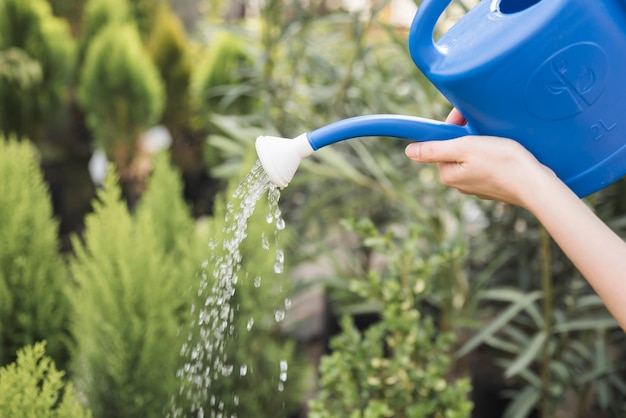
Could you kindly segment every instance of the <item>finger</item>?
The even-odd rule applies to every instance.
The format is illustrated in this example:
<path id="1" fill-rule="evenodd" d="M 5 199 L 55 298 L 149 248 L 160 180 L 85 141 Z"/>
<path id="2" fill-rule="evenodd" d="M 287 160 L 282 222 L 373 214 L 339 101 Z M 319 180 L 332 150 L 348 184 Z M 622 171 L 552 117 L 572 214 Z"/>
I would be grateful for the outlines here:
<path id="1" fill-rule="evenodd" d="M 456 108 L 453 108 L 446 119 L 446 122 L 449 123 L 457 125 L 462 126 L 466 124 L 466 120 Z"/>
<path id="2" fill-rule="evenodd" d="M 406 155 L 411 159 L 418 162 L 432 163 L 445 162 L 462 162 L 465 153 L 463 144 L 465 141 L 461 138 L 449 140 L 420 142 L 412 143 L 407 146 L 405 150 Z"/>

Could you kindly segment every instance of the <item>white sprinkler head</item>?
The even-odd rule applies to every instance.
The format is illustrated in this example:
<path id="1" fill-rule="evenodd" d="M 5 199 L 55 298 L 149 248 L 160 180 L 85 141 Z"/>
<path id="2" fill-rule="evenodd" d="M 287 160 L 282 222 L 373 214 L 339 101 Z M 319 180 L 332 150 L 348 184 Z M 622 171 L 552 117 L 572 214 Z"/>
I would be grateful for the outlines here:
<path id="1" fill-rule="evenodd" d="M 292 179 L 299 166 L 302 159 L 312 154 L 314 152 L 305 133 L 293 139 L 291 139 L 269 136 L 259 136 L 256 140 L 255 146 L 260 161 L 265 170 L 274 184 L 281 188 L 285 188 Z"/>

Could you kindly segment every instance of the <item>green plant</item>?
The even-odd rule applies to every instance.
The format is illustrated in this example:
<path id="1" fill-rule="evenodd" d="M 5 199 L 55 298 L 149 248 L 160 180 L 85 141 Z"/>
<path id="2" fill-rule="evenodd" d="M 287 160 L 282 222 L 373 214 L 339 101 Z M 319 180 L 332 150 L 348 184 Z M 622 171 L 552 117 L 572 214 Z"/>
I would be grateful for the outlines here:
<path id="1" fill-rule="evenodd" d="M 11 84 L 15 85 L 19 88 L 28 88 L 41 82 L 42 76 L 41 66 L 37 61 L 32 59 L 22 50 L 18 48 L 12 47 L 0 52 L 0 78 Z"/>
<path id="2" fill-rule="evenodd" d="M 26 137 L 38 143 L 45 131 L 58 115 L 58 111 L 65 104 L 68 87 L 73 69 L 74 42 L 66 22 L 52 15 L 50 5 L 44 0 L 5 0 L 0 3 L 0 52 L 14 47 L 22 50 L 30 59 L 38 63 L 40 76 L 33 78 L 31 83 L 24 85 L 7 78 L 0 77 L 0 117 L 0 131 L 5 134 L 14 133 L 20 137 Z"/>
<path id="3" fill-rule="evenodd" d="M 183 130 L 189 126 L 190 98 L 190 82 L 192 70 L 189 40 L 180 21 L 167 6 L 163 5 L 158 9 L 152 31 L 147 41 L 147 49 L 165 85 L 166 99 L 165 107 L 161 120 L 164 125 L 168 127 L 174 138 L 181 135 Z"/>
<path id="4" fill-rule="evenodd" d="M 375 306 L 381 315 L 380 321 L 372 325 L 362 334 L 346 315 L 341 322 L 342 332 L 331 340 L 331 354 L 322 358 L 319 396 L 311 403 L 312 418 L 335 417 L 469 417 L 473 405 L 468 399 L 470 385 L 467 377 L 453 382 L 448 380 L 451 370 L 451 351 L 454 334 L 439 331 L 434 320 L 427 313 L 424 302 L 440 272 L 451 259 L 445 251 L 424 257 L 419 249 L 418 228 L 410 228 L 407 236 L 400 237 L 392 232 L 381 234 L 369 220 L 349 223 L 350 227 L 359 233 L 363 245 L 384 257 L 384 268 L 380 269 L 371 268 L 366 280 L 354 279 L 350 281 L 350 290 L 358 294 L 367 302 Z"/>
<path id="5" fill-rule="evenodd" d="M 187 309 L 190 302 L 189 289 L 194 279 L 194 271 L 200 263 L 191 221 L 180 196 L 181 185 L 163 158 L 159 158 L 144 201 L 140 203 L 135 217 L 131 215 L 121 197 L 115 171 L 110 167 L 104 186 L 94 204 L 94 213 L 88 216 L 83 241 L 74 238 L 76 256 L 70 263 L 72 274 L 78 285 L 71 295 L 73 308 L 72 332 L 76 343 L 73 354 L 76 386 L 86 395 L 95 416 L 136 417 L 162 417 L 172 394 L 176 389 L 175 373 L 180 363 L 178 327 L 188 320 Z"/>
<path id="6" fill-rule="evenodd" d="M 6 139 L 0 136 L 0 240 L 2 244 L 0 248 L 0 366 L 14 361 L 17 349 L 44 339 L 48 341 L 48 352 L 60 367 L 64 367 L 67 360 L 67 351 L 65 346 L 67 335 L 68 303 L 64 293 L 68 284 L 66 271 L 63 260 L 59 253 L 58 224 L 54 219 L 50 197 L 38 164 L 38 156 L 33 147 L 26 141 L 19 142 L 12 138 Z"/>
<path id="7" fill-rule="evenodd" d="M 506 412 L 506 418 L 522 418 L 528 416 L 533 409 L 539 411 L 542 417 L 553 417 L 561 408 L 567 408 L 572 416 L 582 417 L 594 411 L 603 411 L 614 416 L 622 416 L 626 406 L 623 401 L 626 394 L 626 383 L 622 377 L 621 357 L 611 353 L 615 348 L 623 344 L 622 332 L 615 320 L 607 311 L 599 297 L 593 293 L 579 274 L 573 273 L 566 282 L 558 283 L 552 261 L 554 252 L 546 232 L 542 230 L 540 237 L 542 269 L 536 275 L 540 280 L 536 290 L 524 291 L 516 288 L 494 286 L 483 291 L 481 297 L 486 311 L 493 311 L 491 320 L 485 323 L 466 343 L 456 355 L 463 356 L 483 344 L 493 349 L 496 355 L 494 363 L 501 367 L 505 378 L 517 383 L 517 388 L 506 393 L 512 400 Z M 567 396 L 573 394 L 576 402 Z"/>
<path id="8" fill-rule="evenodd" d="M 193 75 L 192 84 L 192 94 L 201 113 L 207 115 L 214 113 L 239 114 L 248 114 L 254 111 L 258 105 L 258 98 L 254 91 L 256 87 L 255 83 L 250 83 L 254 73 L 253 57 L 245 37 L 233 32 L 222 30 L 216 32 L 209 40 L 207 52 L 203 57 Z"/>
<path id="9" fill-rule="evenodd" d="M 89 0 L 85 5 L 82 17 L 81 31 L 78 46 L 78 65 L 82 67 L 89 46 L 96 36 L 108 26 L 112 24 L 121 24 L 131 22 L 132 18 L 127 0 Z"/>
<path id="10" fill-rule="evenodd" d="M 45 355 L 45 343 L 41 342 L 19 349 L 16 362 L 0 368 L 0 416 L 7 417 L 40 418 L 91 418 L 91 413 L 82 407 L 71 383 L 63 382 L 64 373 L 57 370 L 53 360 Z"/>
<path id="11" fill-rule="evenodd" d="M 81 71 L 78 99 L 86 114 L 87 123 L 94 135 L 96 145 L 104 149 L 117 167 L 126 197 L 134 204 L 142 192 L 146 173 L 139 162 L 139 140 L 143 131 L 159 120 L 164 104 L 164 92 L 162 83 L 157 70 L 143 46 L 136 28 L 130 23 L 109 25 L 96 36 L 89 46 L 84 65 Z"/>

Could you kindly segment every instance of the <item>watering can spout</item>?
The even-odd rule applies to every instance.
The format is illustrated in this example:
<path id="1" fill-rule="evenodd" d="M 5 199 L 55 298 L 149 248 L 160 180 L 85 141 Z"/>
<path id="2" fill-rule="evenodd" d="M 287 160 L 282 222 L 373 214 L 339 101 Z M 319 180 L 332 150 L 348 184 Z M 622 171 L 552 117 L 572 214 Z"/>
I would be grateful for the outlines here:
<path id="1" fill-rule="evenodd" d="M 270 136 L 259 136 L 256 140 L 255 146 L 260 162 L 273 183 L 280 188 L 285 188 L 293 178 L 299 166 L 302 159 L 312 154 L 314 151 L 308 139 L 307 134 L 303 134 L 293 139 Z"/>
<path id="2" fill-rule="evenodd" d="M 338 121 L 292 139 L 269 136 L 262 136 L 258 137 L 255 144 L 257 153 L 263 167 L 273 183 L 280 188 L 285 188 L 292 179 L 296 172 L 302 159 L 310 155 L 321 147 L 352 138 L 373 136 L 394 137 L 415 141 L 439 140 L 455 138 L 473 133 L 469 126 L 460 126 L 433 120 L 417 117 L 397 115 L 370 115 L 350 118 Z"/>

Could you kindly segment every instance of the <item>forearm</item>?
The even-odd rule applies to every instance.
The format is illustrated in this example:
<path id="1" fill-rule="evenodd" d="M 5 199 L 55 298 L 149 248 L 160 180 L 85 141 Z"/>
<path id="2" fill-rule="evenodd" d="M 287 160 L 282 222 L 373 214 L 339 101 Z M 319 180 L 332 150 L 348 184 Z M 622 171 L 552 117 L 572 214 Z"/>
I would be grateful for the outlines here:
<path id="1" fill-rule="evenodd" d="M 535 215 L 555 241 L 596 291 L 622 328 L 626 331 L 626 243 L 592 212 L 574 193 L 555 177 L 543 173 L 544 178 L 524 196 L 524 206 Z"/>

